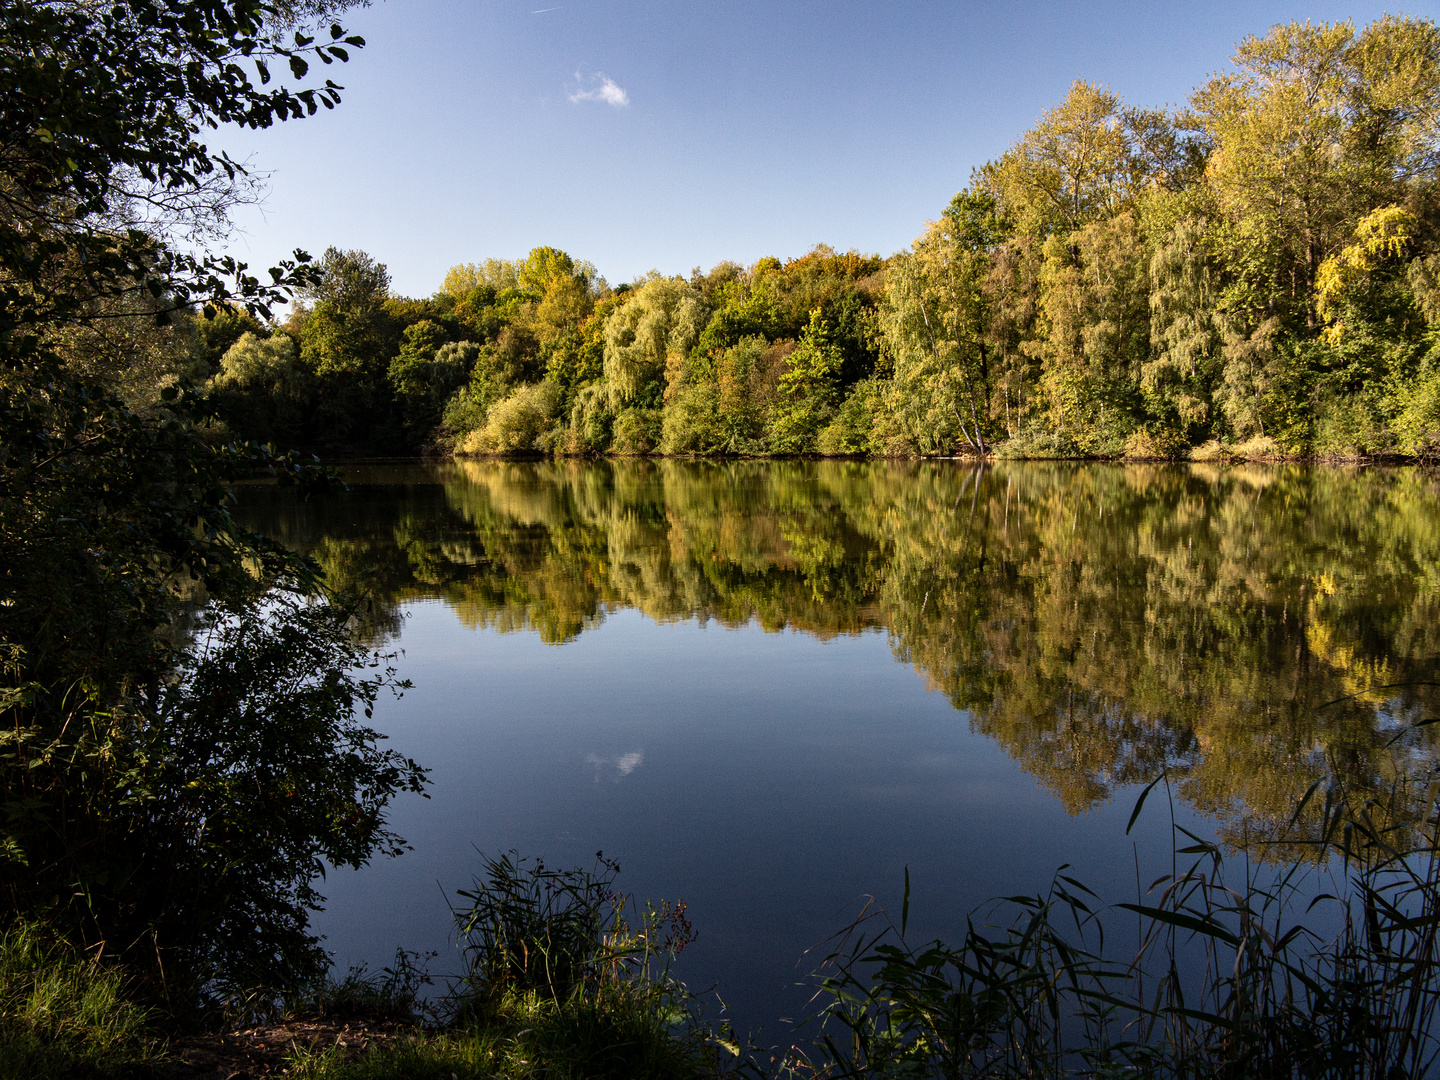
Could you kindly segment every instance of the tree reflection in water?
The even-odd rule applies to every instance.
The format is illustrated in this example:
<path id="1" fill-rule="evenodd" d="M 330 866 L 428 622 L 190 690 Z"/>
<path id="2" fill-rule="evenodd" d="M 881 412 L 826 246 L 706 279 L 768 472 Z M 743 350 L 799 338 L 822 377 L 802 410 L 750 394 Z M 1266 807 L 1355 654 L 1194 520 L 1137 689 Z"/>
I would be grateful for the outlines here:
<path id="1" fill-rule="evenodd" d="M 1291 841 L 1319 817 L 1319 799 L 1291 830 L 1293 809 L 1315 781 L 1331 777 L 1338 797 L 1375 801 L 1375 815 L 1409 811 L 1437 759 L 1434 728 L 1410 726 L 1440 712 L 1435 676 L 1440 632 L 1440 482 L 1425 471 L 1275 467 L 857 462 L 461 462 L 435 466 L 372 466 L 350 470 L 351 493 L 307 502 L 278 489 L 246 488 L 241 512 L 261 529 L 313 555 L 336 585 L 365 587 L 376 600 L 369 633 L 393 634 L 405 602 L 441 599 L 470 627 L 536 631 L 547 643 L 569 642 L 617 608 L 636 608 L 657 621 L 694 618 L 830 637 L 883 627 L 899 660 L 909 664 L 1075 813 L 1105 800 L 1118 785 L 1147 782 L 1168 767 L 1178 797 L 1218 819 L 1222 838 L 1259 854 L 1297 855 Z"/>

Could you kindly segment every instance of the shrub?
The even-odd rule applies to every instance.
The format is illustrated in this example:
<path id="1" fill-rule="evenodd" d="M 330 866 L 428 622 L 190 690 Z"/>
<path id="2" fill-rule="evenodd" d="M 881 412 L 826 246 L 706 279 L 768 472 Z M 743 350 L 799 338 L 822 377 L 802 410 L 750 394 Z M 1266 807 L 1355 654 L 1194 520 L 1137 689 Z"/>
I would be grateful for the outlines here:
<path id="1" fill-rule="evenodd" d="M 1190 460 L 1198 463 L 1221 462 L 1231 460 L 1232 452 L 1217 439 L 1211 439 L 1201 445 L 1191 448 L 1187 455 Z"/>
<path id="2" fill-rule="evenodd" d="M 626 456 L 642 456 L 653 452 L 660 440 L 662 421 L 660 410 L 631 407 L 620 412 L 614 422 L 612 448 L 614 453 Z"/>
<path id="3" fill-rule="evenodd" d="M 469 433 L 484 427 L 490 403 L 474 386 L 464 386 L 454 392 L 447 401 L 441 415 L 441 426 L 450 437 L 453 444 L 458 446 Z"/>
<path id="4" fill-rule="evenodd" d="M 1330 397 L 1316 408 L 1311 424 L 1311 452 L 1321 458 L 1356 458 L 1389 452 L 1392 445 L 1391 435 L 1366 394 Z"/>
<path id="5" fill-rule="evenodd" d="M 459 448 L 465 453 L 504 454 L 530 453 L 542 448 L 536 444 L 550 424 L 558 399 L 556 388 L 551 383 L 537 383 L 520 387 L 490 407 L 484 427 L 467 435 Z"/>
<path id="6" fill-rule="evenodd" d="M 1392 426 L 1397 438 L 1397 447 L 1401 452 L 1426 459 L 1432 459 L 1440 442 L 1440 348 L 1434 348 L 1425 358 L 1418 373 L 1411 379 L 1404 380 L 1392 396 L 1394 415 Z"/>
<path id="7" fill-rule="evenodd" d="M 992 447 L 996 457 L 1003 459 L 1038 460 L 1075 458 L 1080 453 L 1057 433 L 1037 427 L 1024 427 L 1009 439 Z"/>
<path id="8" fill-rule="evenodd" d="M 99 708 L 93 701 L 37 702 L 35 707 L 67 710 L 46 727 L 18 722 L 0 737 L 0 765 L 6 781 L 0 842 L 24 872 L 9 872 L 4 885 L 12 911 L 50 913 L 74 939 L 135 953 L 136 963 L 150 961 L 145 989 L 180 1014 L 205 1000 L 266 1002 L 313 984 L 329 963 L 307 920 L 323 899 L 313 887 L 325 865 L 359 867 L 377 853 L 397 855 L 404 845 L 386 826 L 385 809 L 396 792 L 423 790 L 426 773 L 414 762 L 379 746 L 383 737 L 363 723 L 383 686 L 406 686 L 351 636 L 349 610 L 281 591 L 262 606 L 232 612 L 210 607 L 196 615 L 195 641 L 148 704 L 142 697 Z"/>
<path id="9" fill-rule="evenodd" d="M 625 914 L 635 903 L 614 889 L 618 867 L 598 854 L 595 870 L 554 870 L 511 853 L 484 859 L 484 875 L 459 896 L 469 903 L 456 912 L 457 930 L 467 967 L 448 1000 L 449 1018 L 444 1032 L 377 1048 L 346 1064 L 339 1050 L 295 1053 L 288 1072 L 301 1080 L 379 1080 L 383 1077 L 572 1077 L 658 1080 L 714 1075 L 707 1062 L 695 998 L 669 976 L 670 962 L 694 937 L 682 905 L 646 905 L 633 927 Z"/>
<path id="10" fill-rule="evenodd" d="M 1188 447 L 1186 441 L 1181 433 L 1173 429 L 1159 427 L 1152 429 L 1142 427 L 1137 429 L 1129 435 L 1125 442 L 1124 457 L 1132 459 L 1154 459 L 1175 460 L 1186 457 Z"/>
<path id="11" fill-rule="evenodd" d="M 1237 444 L 1233 445 L 1230 449 L 1234 457 L 1244 460 L 1262 461 L 1279 459 L 1282 455 L 1281 449 L 1274 438 L 1263 435 L 1256 435 Z"/>

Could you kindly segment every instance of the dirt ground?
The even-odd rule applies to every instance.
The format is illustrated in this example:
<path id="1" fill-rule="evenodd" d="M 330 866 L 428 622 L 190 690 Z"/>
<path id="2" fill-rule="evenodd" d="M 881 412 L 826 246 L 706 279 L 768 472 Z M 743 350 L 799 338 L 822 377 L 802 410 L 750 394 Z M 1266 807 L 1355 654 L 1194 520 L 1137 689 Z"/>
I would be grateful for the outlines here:
<path id="1" fill-rule="evenodd" d="M 166 1063 L 158 1072 L 166 1080 L 250 1080 L 281 1075 L 287 1056 L 293 1047 L 325 1049 L 339 1045 L 348 1060 L 369 1046 L 396 1040 L 417 1032 L 417 1028 L 393 1022 L 291 1020 L 228 1033 L 184 1036 L 171 1041 Z"/>

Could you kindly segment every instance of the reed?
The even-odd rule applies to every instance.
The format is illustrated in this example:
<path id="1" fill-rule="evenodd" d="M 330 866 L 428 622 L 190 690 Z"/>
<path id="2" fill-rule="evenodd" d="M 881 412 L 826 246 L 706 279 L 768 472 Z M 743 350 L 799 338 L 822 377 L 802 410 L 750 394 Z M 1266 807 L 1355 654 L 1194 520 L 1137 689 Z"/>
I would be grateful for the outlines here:
<path id="1" fill-rule="evenodd" d="M 1422 1077 L 1436 1073 L 1440 973 L 1435 941 L 1440 918 L 1440 822 L 1435 815 L 1436 783 L 1421 801 L 1423 821 L 1401 820 L 1373 799 L 1352 807 L 1335 788 L 1325 790 L 1318 834 L 1298 842 L 1312 846 L 1314 856 L 1277 868 L 1246 861 L 1238 873 L 1221 848 L 1175 824 L 1174 863 L 1134 901 L 1108 905 L 1062 867 L 1043 894 L 1003 898 L 973 914 L 961 943 L 909 944 L 909 874 L 898 923 L 873 903 L 838 937 L 817 976 L 816 1029 L 808 1044 L 778 1058 L 777 1074 L 811 1077 L 960 1077 L 1355 1078 Z M 1106 956 L 1103 927 L 1107 916 L 1137 919 L 1140 946 L 1127 961 Z M 1306 917 L 1328 918 L 1336 930 L 1324 935 L 1306 926 Z M 1141 793 L 1129 822 L 1132 826 L 1163 775 Z M 1317 784 L 1295 810 L 1292 827 L 1322 790 Z"/>
<path id="2" fill-rule="evenodd" d="M 671 976 L 671 963 L 695 935 L 682 903 L 639 906 L 614 886 L 619 867 L 598 853 L 594 869 L 554 869 L 511 852 L 483 860 L 483 872 L 471 888 L 458 892 L 465 904 L 454 911 L 464 971 L 432 1009 L 433 1029 L 346 1061 L 340 1050 L 297 1052 L 289 1064 L 290 1075 L 302 1080 L 365 1080 L 382 1077 L 565 1077 L 626 1080 L 679 1080 L 712 1073 L 713 1055 L 697 997 Z"/>

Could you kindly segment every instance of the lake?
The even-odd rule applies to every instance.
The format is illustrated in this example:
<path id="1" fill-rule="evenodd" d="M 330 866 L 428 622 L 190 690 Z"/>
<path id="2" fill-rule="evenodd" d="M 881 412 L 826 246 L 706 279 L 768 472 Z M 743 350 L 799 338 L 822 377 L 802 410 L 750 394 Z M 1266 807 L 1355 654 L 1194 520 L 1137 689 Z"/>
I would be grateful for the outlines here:
<path id="1" fill-rule="evenodd" d="M 391 821 L 414 849 L 400 858 L 329 875 L 320 927 L 339 964 L 385 965 L 398 948 L 440 951 L 432 971 L 455 969 L 447 898 L 473 878 L 481 852 L 515 850 L 553 865 L 591 865 L 598 850 L 621 863 L 620 885 L 640 898 L 685 899 L 699 935 L 678 968 L 693 988 L 715 987 L 738 1026 L 778 1040 L 809 995 L 799 984 L 824 951 L 805 953 L 848 923 L 870 895 L 898 913 L 905 868 L 912 878 L 911 940 L 962 935 L 968 913 L 992 895 L 1043 892 L 1062 863 L 1108 900 L 1125 901 L 1170 865 L 1172 820 L 1257 862 L 1291 856 L 1317 820 L 1318 799 L 1291 825 L 1294 808 L 1315 781 L 1330 775 L 1359 797 L 1410 798 L 1403 781 L 1436 761 L 1436 728 L 1410 725 L 1440 712 L 1434 676 L 1440 651 L 1440 479 L 1420 470 L 941 462 L 467 462 L 347 467 L 348 492 L 304 499 L 292 490 L 248 485 L 238 492 L 242 519 L 315 558 L 334 585 L 366 588 L 375 599 L 364 629 L 415 688 L 376 707 L 375 724 L 399 750 L 432 768 L 432 798 L 398 800 Z M 1126 836 L 1135 796 L 1164 770 L 1171 804 L 1157 795 Z"/>

